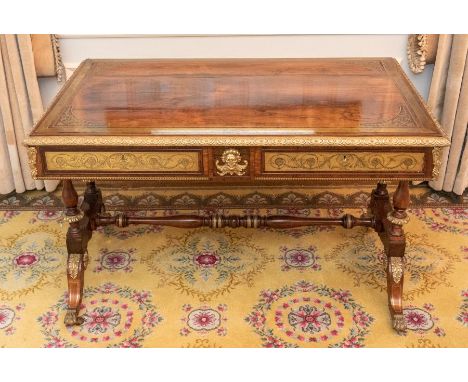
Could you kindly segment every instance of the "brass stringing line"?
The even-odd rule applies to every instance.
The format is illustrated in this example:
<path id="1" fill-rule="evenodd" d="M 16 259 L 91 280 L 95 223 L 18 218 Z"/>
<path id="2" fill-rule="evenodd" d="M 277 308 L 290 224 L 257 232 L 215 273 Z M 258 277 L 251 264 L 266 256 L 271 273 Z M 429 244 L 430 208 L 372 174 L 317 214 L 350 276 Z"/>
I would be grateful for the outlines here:
<path id="1" fill-rule="evenodd" d="M 45 116 L 47 112 L 53 108 L 57 102 L 59 97 L 64 93 L 65 89 L 69 87 L 70 86 L 66 84 L 71 84 L 73 79 L 77 76 L 78 73 L 80 68 L 87 62 L 84 59 L 72 73 L 70 77 L 66 82 L 59 90 L 52 99 L 47 109 L 43 111 L 40 117 L 36 123 L 33 129 L 33 130 L 41 123 Z M 25 139 L 25 145 L 27 140 L 31 138 L 31 137 Z"/>
<path id="2" fill-rule="evenodd" d="M 417 96 L 418 99 L 420 103 L 426 111 L 428 113 L 435 124 L 440 133 L 447 139 L 448 143 L 450 143 L 450 141 L 448 137 L 435 117 L 432 111 L 426 104 L 421 95 L 407 75 L 406 73 L 397 62 L 397 66 L 402 75 L 404 76 L 412 89 Z M 438 146 L 447 146 L 445 145 L 435 145 Z"/>

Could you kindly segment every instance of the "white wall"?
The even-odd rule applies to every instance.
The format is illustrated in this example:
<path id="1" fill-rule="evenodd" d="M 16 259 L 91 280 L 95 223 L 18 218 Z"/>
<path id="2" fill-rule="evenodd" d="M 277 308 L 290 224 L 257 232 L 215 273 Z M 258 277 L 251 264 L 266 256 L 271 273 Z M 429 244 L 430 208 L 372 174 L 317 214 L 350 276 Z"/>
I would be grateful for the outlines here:
<path id="1" fill-rule="evenodd" d="M 422 74 L 414 75 L 408 68 L 406 56 L 406 45 L 407 35 L 281 35 L 259 36 L 246 35 L 236 36 L 196 36 L 126 35 L 61 35 L 60 40 L 63 62 L 69 73 L 83 60 L 87 58 L 202 58 L 225 57 L 394 57 L 399 60 L 403 68 L 426 100 L 432 75 L 432 66 L 427 67 Z M 44 103 L 47 105 L 60 87 L 52 77 L 39 80 Z"/>

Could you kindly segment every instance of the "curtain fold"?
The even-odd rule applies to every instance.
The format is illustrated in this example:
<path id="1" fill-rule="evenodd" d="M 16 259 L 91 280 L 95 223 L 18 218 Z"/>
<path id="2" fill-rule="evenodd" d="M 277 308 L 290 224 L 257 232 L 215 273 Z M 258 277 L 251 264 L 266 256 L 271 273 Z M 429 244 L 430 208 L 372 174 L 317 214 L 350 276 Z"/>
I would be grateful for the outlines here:
<path id="1" fill-rule="evenodd" d="M 46 188 L 47 191 L 52 191 L 57 187 L 58 181 L 40 181 L 32 178 L 28 162 L 27 150 L 22 143 L 25 137 L 31 132 L 34 122 L 39 119 L 43 111 L 43 106 L 35 70 L 30 35 L 0 35 L 0 194 L 5 194 L 15 191 L 19 193 L 29 190 Z"/>
<path id="2" fill-rule="evenodd" d="M 467 58 L 468 44 L 468 35 L 440 35 L 438 45 L 436 60 L 428 100 L 428 104 L 441 124 L 451 141 L 451 146 L 443 150 L 442 159 L 442 164 L 439 177 L 433 181 L 429 182 L 430 186 L 436 190 L 442 190 L 462 195 L 468 184 L 468 147 L 467 143 L 468 105 L 468 62 Z"/>

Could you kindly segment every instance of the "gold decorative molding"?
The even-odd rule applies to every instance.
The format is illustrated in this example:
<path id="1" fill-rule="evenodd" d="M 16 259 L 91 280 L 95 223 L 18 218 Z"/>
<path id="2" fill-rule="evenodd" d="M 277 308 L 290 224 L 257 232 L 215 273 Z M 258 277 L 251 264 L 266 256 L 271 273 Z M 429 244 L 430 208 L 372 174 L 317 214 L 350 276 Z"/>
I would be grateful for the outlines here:
<path id="1" fill-rule="evenodd" d="M 85 270 L 86 270 L 89 264 L 89 260 L 90 261 L 88 252 L 86 251 L 83 256 L 83 265 Z"/>
<path id="2" fill-rule="evenodd" d="M 66 74 L 65 67 L 63 63 L 60 47 L 58 36 L 55 34 L 50 34 L 51 40 L 54 58 L 55 70 L 57 77 L 57 82 L 62 82 L 67 79 L 66 78 Z"/>
<path id="3" fill-rule="evenodd" d="M 313 171 L 318 172 L 341 171 L 384 171 L 407 172 L 421 172 L 424 167 L 424 153 L 410 153 L 354 152 L 318 152 L 314 153 L 308 152 L 265 152 L 265 158 L 264 171 L 269 172 Z"/>
<path id="4" fill-rule="evenodd" d="M 407 217 L 401 218 L 400 218 L 393 216 L 393 211 L 392 211 L 387 214 L 387 220 L 396 225 L 402 226 L 408 223 L 410 219 L 408 215 L 405 216 Z"/>
<path id="5" fill-rule="evenodd" d="M 390 271 L 392 275 L 393 281 L 398 284 L 401 280 L 403 275 L 403 258 L 401 257 L 396 257 L 392 256 L 394 257 L 390 257 Z"/>
<path id="6" fill-rule="evenodd" d="M 246 169 L 248 165 L 248 161 L 242 159 L 240 152 L 236 149 L 226 149 L 222 154 L 221 159 L 221 163 L 218 158 L 216 161 L 217 174 L 221 176 L 230 175 L 234 175 L 241 176 L 245 174 Z"/>
<path id="7" fill-rule="evenodd" d="M 404 315 L 402 314 L 395 314 L 393 317 L 393 328 L 399 333 L 404 333 L 407 329 L 406 321 Z"/>
<path id="8" fill-rule="evenodd" d="M 30 169 L 32 178 L 35 179 L 36 179 L 37 175 L 37 169 L 36 165 L 37 161 L 37 148 L 35 147 L 28 147 L 28 162 Z"/>
<path id="9" fill-rule="evenodd" d="M 68 308 L 65 317 L 64 322 L 66 326 L 80 325 L 84 322 L 84 318 L 78 316 L 78 313 L 76 309 L 72 309 Z"/>
<path id="10" fill-rule="evenodd" d="M 178 172 L 195 172 L 199 171 L 199 152 L 96 152 L 66 152 L 47 151 L 45 154 L 47 170 L 78 171 L 117 171 L 124 172 L 133 171 Z"/>
<path id="11" fill-rule="evenodd" d="M 81 211 L 78 212 L 80 213 L 73 215 L 64 215 L 62 220 L 68 223 L 75 223 L 79 221 L 84 217 L 84 213 Z"/>
<path id="12" fill-rule="evenodd" d="M 68 255 L 68 273 L 72 279 L 76 279 L 78 276 L 79 271 L 80 267 L 81 258 L 81 254 L 77 254 L 73 253 Z"/>
<path id="13" fill-rule="evenodd" d="M 169 146 L 173 147 L 216 146 L 308 146 L 347 146 L 354 147 L 373 146 L 380 147 L 384 146 L 391 147 L 424 147 L 447 146 L 451 143 L 445 136 L 437 137 L 409 136 L 399 137 L 382 137 L 366 136 L 362 137 L 312 136 L 35 136 L 27 138 L 24 142 L 27 146 L 107 146 L 138 147 L 145 146 L 164 147 Z"/>
<path id="14" fill-rule="evenodd" d="M 407 50 L 408 64 L 410 68 L 413 73 L 421 73 L 424 69 L 426 64 L 427 44 L 427 35 L 423 34 L 412 34 L 408 36 L 407 46 Z"/>
<path id="15" fill-rule="evenodd" d="M 442 147 L 434 147 L 432 152 L 433 158 L 433 165 L 432 176 L 433 180 L 435 180 L 439 177 L 440 169 L 440 168 L 442 164 Z"/>

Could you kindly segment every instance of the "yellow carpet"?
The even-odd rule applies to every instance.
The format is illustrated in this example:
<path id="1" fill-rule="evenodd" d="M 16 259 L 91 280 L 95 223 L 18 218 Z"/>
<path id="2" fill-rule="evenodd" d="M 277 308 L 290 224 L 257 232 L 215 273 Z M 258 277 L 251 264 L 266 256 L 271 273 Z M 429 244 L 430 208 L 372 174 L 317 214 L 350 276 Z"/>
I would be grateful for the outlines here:
<path id="1" fill-rule="evenodd" d="M 405 278 L 405 315 L 408 326 L 407 335 L 399 336 L 391 328 L 387 306 L 381 244 L 374 231 L 363 228 L 350 229 L 317 227 L 291 230 L 203 229 L 187 230 L 146 226 L 135 226 L 124 229 L 108 227 L 94 234 L 89 247 L 90 261 L 85 277 L 86 286 L 82 310 L 85 320 L 84 326 L 67 329 L 63 324 L 66 288 L 65 265 L 66 254 L 64 238 L 67 226 L 58 224 L 62 213 L 57 209 L 33 211 L 0 210 L 0 347 L 110 347 L 114 346 L 169 347 L 468 347 L 468 211 L 466 207 L 450 205 L 446 207 L 415 208 L 410 211 L 411 220 L 407 228 L 408 245 Z M 254 212 L 267 213 L 290 213 L 321 216 L 340 215 L 346 211 L 360 216 L 362 209 L 341 208 L 312 210 L 300 207 L 286 211 L 276 208 Z M 156 215 L 171 213 L 168 209 L 155 209 L 138 213 Z M 224 213 L 242 213 L 246 210 L 223 208 Z"/>

